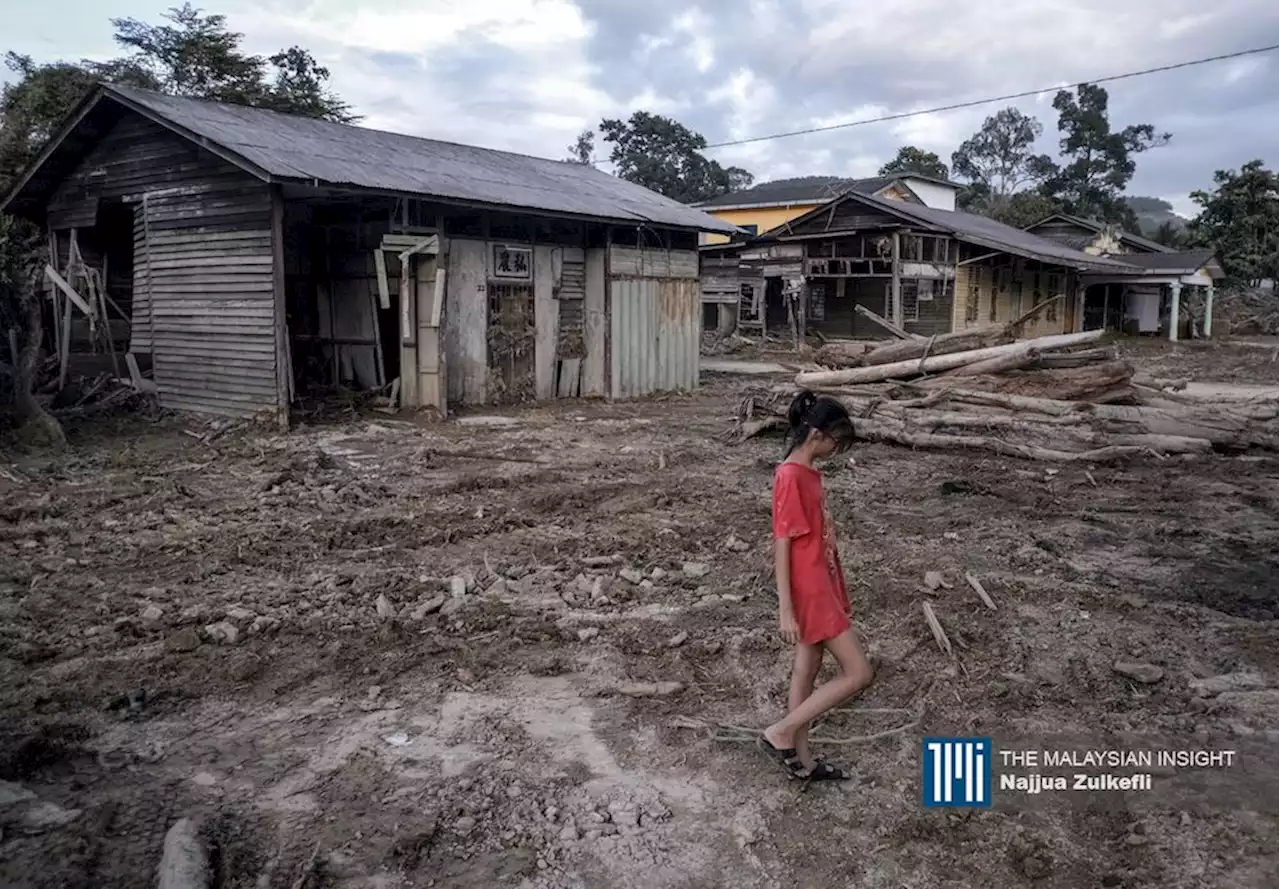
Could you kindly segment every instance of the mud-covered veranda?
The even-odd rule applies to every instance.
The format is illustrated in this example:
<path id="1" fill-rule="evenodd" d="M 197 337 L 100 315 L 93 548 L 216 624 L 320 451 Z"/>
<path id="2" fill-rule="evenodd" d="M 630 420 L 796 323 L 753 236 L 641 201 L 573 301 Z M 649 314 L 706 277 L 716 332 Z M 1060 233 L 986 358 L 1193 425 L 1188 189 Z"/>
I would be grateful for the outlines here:
<path id="1" fill-rule="evenodd" d="M 827 739 L 882 738 L 821 748 L 859 776 L 845 787 L 792 784 L 748 744 L 712 737 L 707 724 L 763 727 L 785 702 L 789 653 L 776 634 L 768 533 L 775 440 L 727 441 L 744 380 L 709 376 L 698 395 L 611 404 L 585 402 L 507 411 L 442 425 L 368 412 L 327 412 L 289 433 L 180 416 L 127 416 L 70 424 L 71 451 L 59 458 L 7 455 L 0 483 L 0 807 L 0 886 L 127 887 L 151 885 L 167 827 L 185 815 L 205 824 L 218 887 L 1022 887 L 1263 887 L 1277 883 L 1277 464 L 1274 453 L 1137 460 L 1109 465 L 1051 465 L 980 455 L 862 444 L 827 476 L 857 620 L 878 672 L 870 691 L 814 731 Z M 1156 776 L 1162 792 L 1000 805 L 986 812 L 927 810 L 920 805 L 920 737 L 966 735 L 1085 738 L 1104 747 L 1238 750 L 1234 768 Z M 940 652 L 920 609 L 930 601 L 957 655 Z M 1117 660 L 1160 667 L 1161 679 L 1145 683 L 1115 672 Z M 1275 381 L 1274 359 L 1263 352 L 1239 360 Z M 1207 695 L 1201 679 L 1226 675 L 1240 687 Z M 988 610 L 963 578 L 977 576 L 998 607 Z M 949 586 L 928 590 L 924 572 L 939 571 Z"/>

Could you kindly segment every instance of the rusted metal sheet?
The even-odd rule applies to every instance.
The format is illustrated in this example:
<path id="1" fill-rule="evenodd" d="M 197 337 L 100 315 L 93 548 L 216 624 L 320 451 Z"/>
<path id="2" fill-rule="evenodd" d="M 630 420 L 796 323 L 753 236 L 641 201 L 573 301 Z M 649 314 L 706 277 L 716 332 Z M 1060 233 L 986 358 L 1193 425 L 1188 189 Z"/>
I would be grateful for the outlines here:
<path id="1" fill-rule="evenodd" d="M 700 296 L 698 279 L 621 278 L 611 281 L 612 341 L 611 393 L 614 398 L 631 398 L 662 391 L 692 390 L 698 385 L 699 325 Z"/>

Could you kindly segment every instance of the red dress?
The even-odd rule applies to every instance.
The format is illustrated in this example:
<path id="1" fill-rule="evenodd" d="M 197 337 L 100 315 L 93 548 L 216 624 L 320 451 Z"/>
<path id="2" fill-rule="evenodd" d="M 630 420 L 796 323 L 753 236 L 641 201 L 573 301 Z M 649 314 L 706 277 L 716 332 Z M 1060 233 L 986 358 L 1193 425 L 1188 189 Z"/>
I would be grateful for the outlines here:
<path id="1" fill-rule="evenodd" d="M 775 539 L 790 538 L 792 542 L 790 552 L 791 599 L 801 641 L 807 644 L 817 644 L 838 636 L 850 627 L 848 597 L 835 543 L 834 531 L 826 505 L 820 471 L 794 462 L 784 462 L 776 468 L 773 495 L 773 531 Z"/>

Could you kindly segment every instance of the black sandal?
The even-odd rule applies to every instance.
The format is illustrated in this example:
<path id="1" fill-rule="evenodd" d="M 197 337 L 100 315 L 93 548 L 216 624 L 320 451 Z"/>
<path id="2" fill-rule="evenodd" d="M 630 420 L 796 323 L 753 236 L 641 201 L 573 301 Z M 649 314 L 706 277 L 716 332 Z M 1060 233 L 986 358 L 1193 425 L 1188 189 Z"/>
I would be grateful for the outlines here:
<path id="1" fill-rule="evenodd" d="M 771 759 L 778 763 L 787 773 L 790 777 L 795 778 L 803 766 L 794 748 L 777 748 L 762 734 L 757 740 L 757 747 Z"/>
<path id="2" fill-rule="evenodd" d="M 798 774 L 799 779 L 807 781 L 840 781 L 849 780 L 853 777 L 841 769 L 819 759 L 807 774 Z"/>

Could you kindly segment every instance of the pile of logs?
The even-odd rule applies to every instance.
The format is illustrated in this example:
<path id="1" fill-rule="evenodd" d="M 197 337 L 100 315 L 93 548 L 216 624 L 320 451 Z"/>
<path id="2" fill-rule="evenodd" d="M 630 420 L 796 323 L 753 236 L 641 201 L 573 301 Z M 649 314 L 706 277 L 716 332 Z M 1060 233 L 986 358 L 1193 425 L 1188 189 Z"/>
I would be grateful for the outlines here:
<path id="1" fill-rule="evenodd" d="M 1056 335 L 1017 341 L 1009 326 L 888 342 L 866 350 L 855 344 L 829 343 L 818 352 L 818 361 L 829 368 L 799 372 L 794 385 L 749 393 L 739 413 L 739 435 L 745 438 L 785 424 L 785 410 L 799 388 L 835 397 L 850 410 L 857 438 L 923 448 L 963 448 L 1037 460 L 1102 462 L 1134 456 L 1277 449 L 1277 399 L 1230 401 L 1194 397 L 1184 392 L 1186 381 L 1135 378 L 1132 365 L 1119 359 L 1113 349 L 1098 346 L 1102 331 Z"/>

